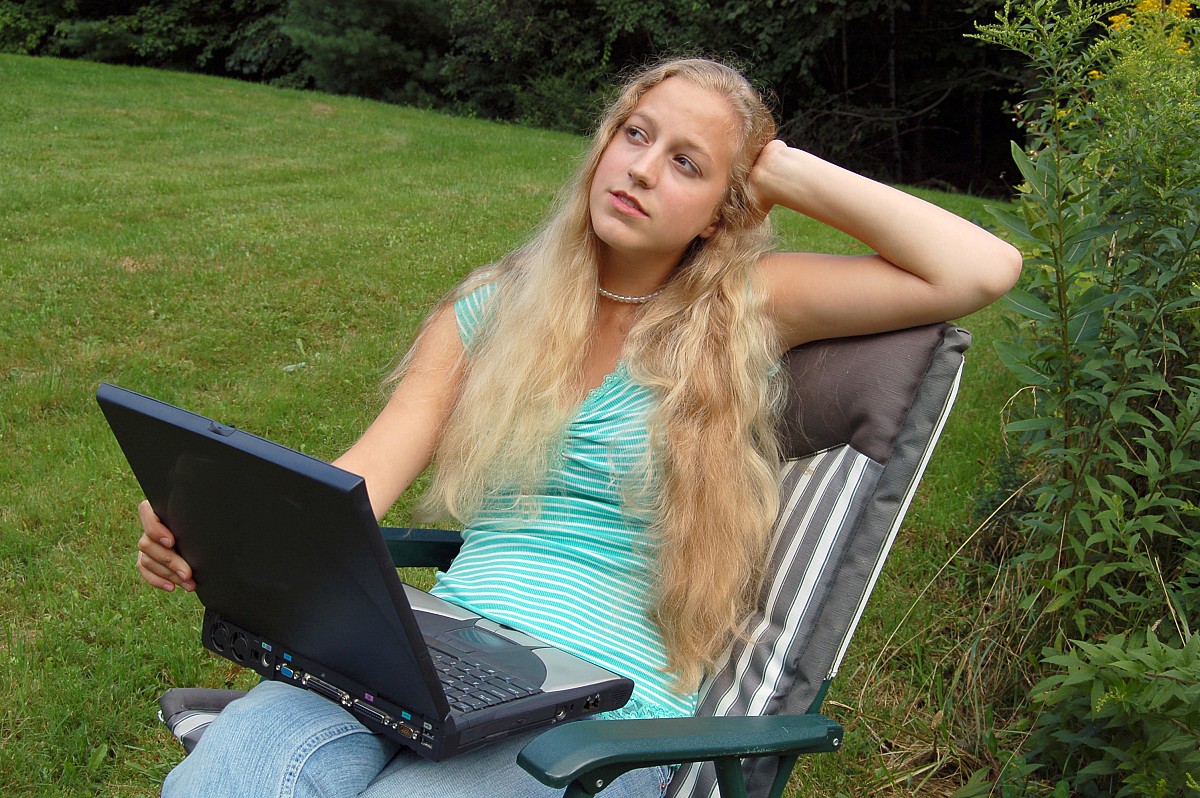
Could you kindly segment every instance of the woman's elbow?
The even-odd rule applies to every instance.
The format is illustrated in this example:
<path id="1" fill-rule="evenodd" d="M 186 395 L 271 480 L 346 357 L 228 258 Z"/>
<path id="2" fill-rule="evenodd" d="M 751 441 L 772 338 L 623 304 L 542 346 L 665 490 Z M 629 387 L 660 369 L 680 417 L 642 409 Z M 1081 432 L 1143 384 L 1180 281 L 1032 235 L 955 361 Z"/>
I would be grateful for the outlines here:
<path id="1" fill-rule="evenodd" d="M 989 255 L 979 272 L 981 293 L 984 298 L 984 305 L 990 304 L 1002 297 L 1015 285 L 1021 273 L 1023 262 L 1023 256 L 1017 248 L 997 238 L 995 251 Z"/>

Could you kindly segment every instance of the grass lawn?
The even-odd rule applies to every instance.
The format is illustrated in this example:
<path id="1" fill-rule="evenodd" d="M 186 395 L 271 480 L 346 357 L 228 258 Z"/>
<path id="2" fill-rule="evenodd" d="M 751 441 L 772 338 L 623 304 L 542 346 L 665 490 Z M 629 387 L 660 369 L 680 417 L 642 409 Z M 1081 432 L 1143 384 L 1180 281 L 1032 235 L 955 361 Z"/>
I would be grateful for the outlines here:
<path id="1" fill-rule="evenodd" d="M 378 383 L 406 346 L 423 314 L 461 275 L 522 242 L 585 146 L 574 136 L 450 117 L 353 99 L 270 88 L 191 75 L 0 55 L 0 448 L 0 791 L 5 795 L 149 796 L 182 753 L 154 719 L 156 695 L 174 685 L 248 686 L 250 675 L 199 648 L 200 607 L 194 597 L 145 589 L 133 570 L 138 489 L 92 398 L 97 384 L 107 379 L 329 459 L 351 444 L 383 402 Z M 1000 409 L 1012 387 L 990 351 L 999 317 L 990 309 L 964 322 L 977 335 L 962 396 L 831 698 L 830 710 L 851 729 L 844 754 L 805 764 L 795 782 L 799 795 L 858 795 L 902 751 L 904 772 L 916 772 L 939 710 L 947 711 L 956 652 L 951 641 L 971 600 L 937 571 L 968 534 L 975 489 L 999 444 Z M 779 220 L 788 247 L 847 250 L 853 244 L 794 215 Z M 975 219 L 986 219 L 981 202 L 961 196 L 928 195 Z M 388 520 L 406 522 L 404 502 Z"/>

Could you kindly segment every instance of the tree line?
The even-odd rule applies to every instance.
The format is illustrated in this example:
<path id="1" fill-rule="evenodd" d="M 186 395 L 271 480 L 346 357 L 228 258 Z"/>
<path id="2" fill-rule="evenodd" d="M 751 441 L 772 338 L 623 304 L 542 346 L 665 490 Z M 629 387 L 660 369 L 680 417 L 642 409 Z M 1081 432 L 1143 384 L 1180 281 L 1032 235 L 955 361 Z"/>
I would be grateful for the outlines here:
<path id="1" fill-rule="evenodd" d="M 1020 77 L 1017 61 L 966 37 L 978 22 L 990 22 L 1003 0 L 960 0 L 954 4 L 907 0 L 339 0 L 0 0 L 0 51 L 187 70 L 356 96 L 538 126 L 585 132 L 619 72 L 661 54 L 704 54 L 730 58 L 773 94 L 784 139 L 880 179 L 986 193 L 1004 192 L 1012 171 L 1008 143 L 1017 134 L 1006 108 Z"/>

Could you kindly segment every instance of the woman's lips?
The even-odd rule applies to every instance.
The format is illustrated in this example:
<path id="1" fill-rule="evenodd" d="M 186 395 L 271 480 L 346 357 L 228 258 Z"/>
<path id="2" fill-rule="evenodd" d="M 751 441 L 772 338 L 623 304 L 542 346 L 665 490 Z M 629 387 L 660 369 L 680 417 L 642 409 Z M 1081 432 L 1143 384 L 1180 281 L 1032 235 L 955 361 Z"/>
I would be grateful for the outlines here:
<path id="1" fill-rule="evenodd" d="M 648 216 L 636 199 L 628 195 L 621 192 L 610 192 L 610 204 L 618 211 L 628 216 L 641 218 Z"/>

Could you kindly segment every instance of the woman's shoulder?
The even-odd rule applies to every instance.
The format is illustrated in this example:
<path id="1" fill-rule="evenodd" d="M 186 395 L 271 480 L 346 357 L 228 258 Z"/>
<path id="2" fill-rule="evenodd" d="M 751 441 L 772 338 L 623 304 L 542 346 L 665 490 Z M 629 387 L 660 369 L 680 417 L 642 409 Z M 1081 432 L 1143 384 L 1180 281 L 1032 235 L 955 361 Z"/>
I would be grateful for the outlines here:
<path id="1" fill-rule="evenodd" d="M 455 301 L 455 307 L 473 314 L 483 313 L 490 305 L 495 295 L 497 288 L 497 284 L 494 280 L 490 280 L 465 288 Z"/>
<path id="2" fill-rule="evenodd" d="M 498 287 L 498 283 L 494 272 L 481 274 L 475 273 L 461 284 L 456 292 L 454 303 L 454 310 L 463 342 L 468 345 L 477 338 L 479 332 L 487 323 L 492 310 Z"/>

